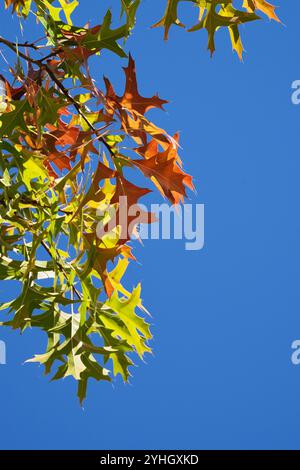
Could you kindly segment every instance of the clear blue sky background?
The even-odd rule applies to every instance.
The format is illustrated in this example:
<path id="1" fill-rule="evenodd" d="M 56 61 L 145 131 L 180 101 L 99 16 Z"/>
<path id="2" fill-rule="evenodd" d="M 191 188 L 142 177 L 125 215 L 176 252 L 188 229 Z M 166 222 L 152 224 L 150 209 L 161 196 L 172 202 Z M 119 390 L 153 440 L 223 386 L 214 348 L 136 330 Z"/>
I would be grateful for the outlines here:
<path id="1" fill-rule="evenodd" d="M 143 300 L 153 314 L 154 355 L 136 369 L 130 386 L 117 381 L 116 385 L 92 383 L 83 411 L 77 403 L 74 381 L 68 379 L 60 383 L 49 383 L 37 365 L 21 365 L 24 360 L 44 347 L 44 338 L 28 331 L 21 337 L 16 333 L 0 332 L 0 338 L 7 342 L 7 366 L 0 366 L 0 448 L 33 448 L 104 449 L 173 448 L 222 449 L 239 448 L 300 448 L 300 366 L 291 365 L 291 341 L 300 338 L 300 216 L 300 153 L 299 148 L 300 108 L 291 104 L 291 82 L 300 78 L 300 37 L 298 12 L 291 3 L 277 0 L 280 15 L 286 27 L 269 21 L 250 24 L 242 29 L 247 54 L 242 65 L 232 53 L 226 33 L 217 34 L 217 52 L 212 61 L 206 51 L 206 33 L 189 34 L 178 28 L 172 28 L 168 44 L 163 42 L 161 29 L 152 30 L 148 27 L 160 17 L 165 1 L 143 0 L 135 33 L 126 46 L 136 59 L 141 91 L 147 97 L 157 91 L 171 102 L 165 114 L 156 115 L 160 124 L 172 131 L 180 130 L 185 168 L 196 177 L 197 194 L 191 200 L 206 205 L 206 246 L 201 252 L 186 252 L 181 241 L 147 241 L 144 248 L 137 246 L 136 253 L 142 265 L 131 266 L 129 285 L 143 281 Z M 94 65 L 99 81 L 105 72 L 122 90 L 123 80 L 120 60 L 107 53 Z M 85 0 L 79 20 L 100 21 L 103 4 L 114 5 L 114 1 Z M 1 33 L 13 39 L 18 29 L 16 21 L 7 14 L 1 22 Z M 180 10 L 187 23 L 193 24 L 194 12 L 189 5 Z M 13 297 L 15 291 L 2 284 L 1 298 Z M 30 37 L 36 28 L 31 23 Z"/>

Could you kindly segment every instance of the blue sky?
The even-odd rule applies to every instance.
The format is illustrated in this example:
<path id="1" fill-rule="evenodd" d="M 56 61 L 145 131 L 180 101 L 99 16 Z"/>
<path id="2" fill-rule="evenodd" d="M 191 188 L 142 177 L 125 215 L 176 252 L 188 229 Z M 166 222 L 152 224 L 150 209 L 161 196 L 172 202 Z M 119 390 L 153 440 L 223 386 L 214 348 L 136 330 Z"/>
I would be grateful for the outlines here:
<path id="1" fill-rule="evenodd" d="M 59 383 L 49 383 L 38 366 L 21 364 L 44 346 L 44 337 L 28 331 L 22 337 L 14 332 L 0 331 L 0 338 L 7 343 L 7 366 L 0 366 L 0 447 L 4 449 L 117 449 L 162 448 L 203 449 L 300 448 L 299 415 L 300 368 L 291 363 L 291 342 L 300 338 L 300 248 L 299 244 L 300 158 L 299 146 L 300 108 L 291 104 L 291 83 L 300 77 L 299 27 L 297 15 L 288 2 L 277 1 L 284 26 L 268 21 L 250 24 L 242 29 L 247 54 L 241 64 L 232 52 L 226 33 L 217 34 L 217 52 L 212 61 L 206 50 L 206 32 L 189 34 L 178 28 L 171 29 L 169 42 L 163 43 L 162 30 L 149 28 L 161 15 L 163 1 L 143 0 L 136 29 L 127 46 L 136 60 L 141 92 L 147 97 L 158 91 L 161 97 L 170 100 L 166 113 L 155 114 L 160 124 L 173 132 L 181 130 L 182 157 L 187 171 L 194 175 L 198 194 L 191 196 L 192 203 L 205 203 L 205 248 L 199 252 L 185 251 L 182 241 L 146 241 L 144 248 L 135 246 L 140 264 L 130 266 L 129 287 L 141 280 L 143 284 L 143 300 L 153 315 L 154 357 L 147 357 L 147 364 L 139 363 L 130 385 L 91 384 L 83 411 L 77 403 L 74 381 L 68 379 Z M 92 66 L 100 81 L 104 72 L 122 89 L 123 79 L 120 60 L 107 53 Z M 77 21 L 100 21 L 103 4 L 110 6 L 115 3 L 86 0 Z M 18 22 L 6 14 L 0 33 L 14 40 Z M 194 13 L 188 5 L 180 10 L 187 23 L 193 24 Z M 1 299 L 14 296 L 14 286 L 1 285 Z M 35 25 L 29 24 L 30 34 L 34 35 Z"/>

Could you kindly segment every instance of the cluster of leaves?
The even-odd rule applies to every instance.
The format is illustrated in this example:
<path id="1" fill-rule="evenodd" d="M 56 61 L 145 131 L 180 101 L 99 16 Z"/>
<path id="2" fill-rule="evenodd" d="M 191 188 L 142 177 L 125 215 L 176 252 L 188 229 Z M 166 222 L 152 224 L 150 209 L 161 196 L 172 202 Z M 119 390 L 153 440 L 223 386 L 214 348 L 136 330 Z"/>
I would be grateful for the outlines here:
<path id="1" fill-rule="evenodd" d="M 206 29 L 208 36 L 208 45 L 211 55 L 215 52 L 215 32 L 221 28 L 225 28 L 228 30 L 233 49 L 238 55 L 241 60 L 242 58 L 244 49 L 240 35 L 239 26 L 246 23 L 260 19 L 259 13 L 264 13 L 268 18 L 279 22 L 280 21 L 275 12 L 275 7 L 265 0 L 243 0 L 242 8 L 237 6 L 240 2 L 232 0 L 168 0 L 165 13 L 161 20 L 152 27 L 164 26 L 164 38 L 168 39 L 169 29 L 173 25 L 184 27 L 178 16 L 178 8 L 180 3 L 188 1 L 198 8 L 199 13 L 198 22 L 187 31 L 191 32 Z"/>
<path id="2" fill-rule="evenodd" d="M 6 316 L 1 324 L 23 331 L 29 327 L 43 330 L 48 338 L 47 350 L 29 361 L 44 364 L 46 373 L 53 373 L 53 380 L 72 375 L 78 382 L 78 395 L 81 402 L 85 399 L 88 378 L 111 381 L 110 366 L 114 375 L 120 374 L 127 382 L 134 352 L 141 358 L 150 350 L 148 342 L 151 338 L 146 310 L 142 305 L 140 284 L 130 293 L 121 282 L 130 261 L 134 259 L 129 241 L 133 232 L 137 232 L 136 224 L 124 224 L 119 217 L 109 234 L 105 229 L 110 219 L 112 206 L 119 214 L 121 196 L 127 198 L 128 207 L 135 205 L 151 190 L 134 184 L 128 179 L 127 168 L 136 169 L 157 187 L 161 194 L 173 204 L 183 203 L 187 188 L 193 189 L 192 177 L 184 171 L 178 154 L 179 135 L 172 136 L 148 119 L 147 112 L 153 108 L 163 109 L 165 102 L 157 94 L 147 99 L 139 94 L 134 60 L 129 56 L 125 74 L 125 88 L 122 96 L 118 96 L 108 78 L 104 78 L 105 89 L 100 89 L 91 76 L 89 58 L 107 50 L 123 58 L 127 57 L 122 46 L 134 26 L 139 0 L 121 0 L 121 25 L 112 28 L 112 15 L 109 9 L 100 25 L 73 26 L 71 16 L 80 3 L 76 0 L 5 0 L 5 5 L 24 18 L 33 13 L 44 32 L 43 38 L 31 43 L 14 43 L 0 36 L 0 43 L 16 55 L 16 65 L 10 68 L 9 76 L 1 76 L 0 131 L 0 280 L 20 280 L 21 292 L 17 298 L 1 306 Z M 200 11 L 200 21 L 193 29 L 207 28 L 210 48 L 213 52 L 214 34 L 218 27 L 227 26 L 237 45 L 238 24 L 257 18 L 255 11 L 259 8 L 276 19 L 273 9 L 263 0 L 245 0 L 246 13 L 235 10 L 231 2 L 194 0 Z M 177 17 L 178 0 L 169 0 L 164 18 L 156 25 L 164 25 L 166 38 L 171 24 L 181 24 Z M 153 223 L 153 214 L 141 212 L 143 222 Z M 98 226 L 103 228 L 101 238 L 96 235 Z"/>
<path id="3" fill-rule="evenodd" d="M 184 28 L 185 26 L 180 20 L 178 11 L 181 4 L 188 2 L 198 11 L 198 22 L 187 30 L 190 32 L 206 29 L 208 36 L 208 48 L 212 56 L 215 50 L 215 34 L 217 30 L 224 28 L 228 30 L 233 50 L 237 53 L 241 60 L 243 56 L 244 49 L 239 30 L 239 26 L 246 23 L 261 19 L 260 14 L 265 14 L 269 19 L 281 22 L 276 13 L 276 7 L 266 0 L 166 0 L 166 7 L 163 16 L 153 27 L 164 27 L 164 39 L 168 39 L 169 31 L 172 25 L 176 25 Z M 142 0 L 120 0 L 122 11 L 127 13 L 127 27 L 131 28 L 134 25 L 136 12 Z M 33 0 L 5 0 L 6 5 L 10 6 L 21 15 L 27 16 L 30 10 Z M 78 0 L 59 0 L 61 9 L 64 10 L 67 19 L 70 19 L 70 14 L 78 5 Z M 56 16 L 59 9 L 52 7 L 50 14 Z M 53 0 L 46 2 L 39 2 L 52 4 Z"/>

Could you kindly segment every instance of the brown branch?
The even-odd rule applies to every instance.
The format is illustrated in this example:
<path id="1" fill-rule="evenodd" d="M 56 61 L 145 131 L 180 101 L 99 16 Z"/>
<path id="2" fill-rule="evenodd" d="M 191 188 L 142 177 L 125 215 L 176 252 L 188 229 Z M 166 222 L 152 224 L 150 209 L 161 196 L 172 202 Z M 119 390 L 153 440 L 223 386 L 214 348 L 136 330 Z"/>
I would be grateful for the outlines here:
<path id="1" fill-rule="evenodd" d="M 7 40 L 1 36 L 0 37 L 0 43 L 4 44 L 5 45 L 15 53 L 25 60 L 40 67 L 41 66 L 41 62 L 40 61 L 27 56 L 27 55 L 17 49 L 17 45 Z"/>
<path id="2" fill-rule="evenodd" d="M 47 72 L 50 77 L 59 88 L 62 92 L 73 105 L 79 114 L 92 131 L 97 135 L 98 131 L 91 123 L 82 111 L 80 106 L 77 102 L 70 94 L 63 84 L 61 82 L 56 76 L 55 74 L 47 64 L 43 65 L 43 67 Z M 105 146 L 109 152 L 112 157 L 116 156 L 112 148 L 107 142 L 103 136 L 100 136 L 99 139 Z"/>
<path id="3" fill-rule="evenodd" d="M 52 57 L 52 53 L 42 59 L 34 59 L 23 53 L 17 49 L 17 45 L 6 39 L 0 36 L 0 43 L 5 45 L 22 58 L 28 62 L 35 65 L 39 67 L 40 70 L 45 70 L 53 81 L 70 102 L 74 106 L 78 113 L 82 118 L 91 130 L 97 135 L 98 131 L 87 118 L 82 111 L 80 106 L 78 102 L 72 97 L 67 89 L 57 77 L 49 65 L 44 63 L 47 58 Z M 115 158 L 115 153 L 112 147 L 111 147 L 103 136 L 99 136 L 99 140 L 103 143 L 112 158 Z"/>

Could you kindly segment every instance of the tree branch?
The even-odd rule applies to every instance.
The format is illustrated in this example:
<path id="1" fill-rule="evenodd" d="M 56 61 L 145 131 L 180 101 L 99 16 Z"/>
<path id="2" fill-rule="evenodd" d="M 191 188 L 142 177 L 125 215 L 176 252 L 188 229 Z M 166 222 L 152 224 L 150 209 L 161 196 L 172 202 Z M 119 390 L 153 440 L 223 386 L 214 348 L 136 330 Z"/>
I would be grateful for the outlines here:
<path id="1" fill-rule="evenodd" d="M 98 131 L 88 119 L 82 111 L 78 102 L 72 97 L 67 89 L 63 84 L 57 77 L 49 65 L 44 63 L 46 59 L 54 55 L 50 54 L 42 59 L 34 59 L 23 53 L 17 49 L 17 45 L 6 39 L 0 36 L 0 43 L 4 44 L 9 48 L 16 54 L 28 62 L 35 65 L 39 67 L 40 70 L 45 70 L 56 85 L 65 96 L 75 108 L 78 113 L 82 118 L 91 130 L 97 135 Z M 115 153 L 112 147 L 111 147 L 103 136 L 99 136 L 99 140 L 103 143 L 112 158 L 115 158 Z"/>

